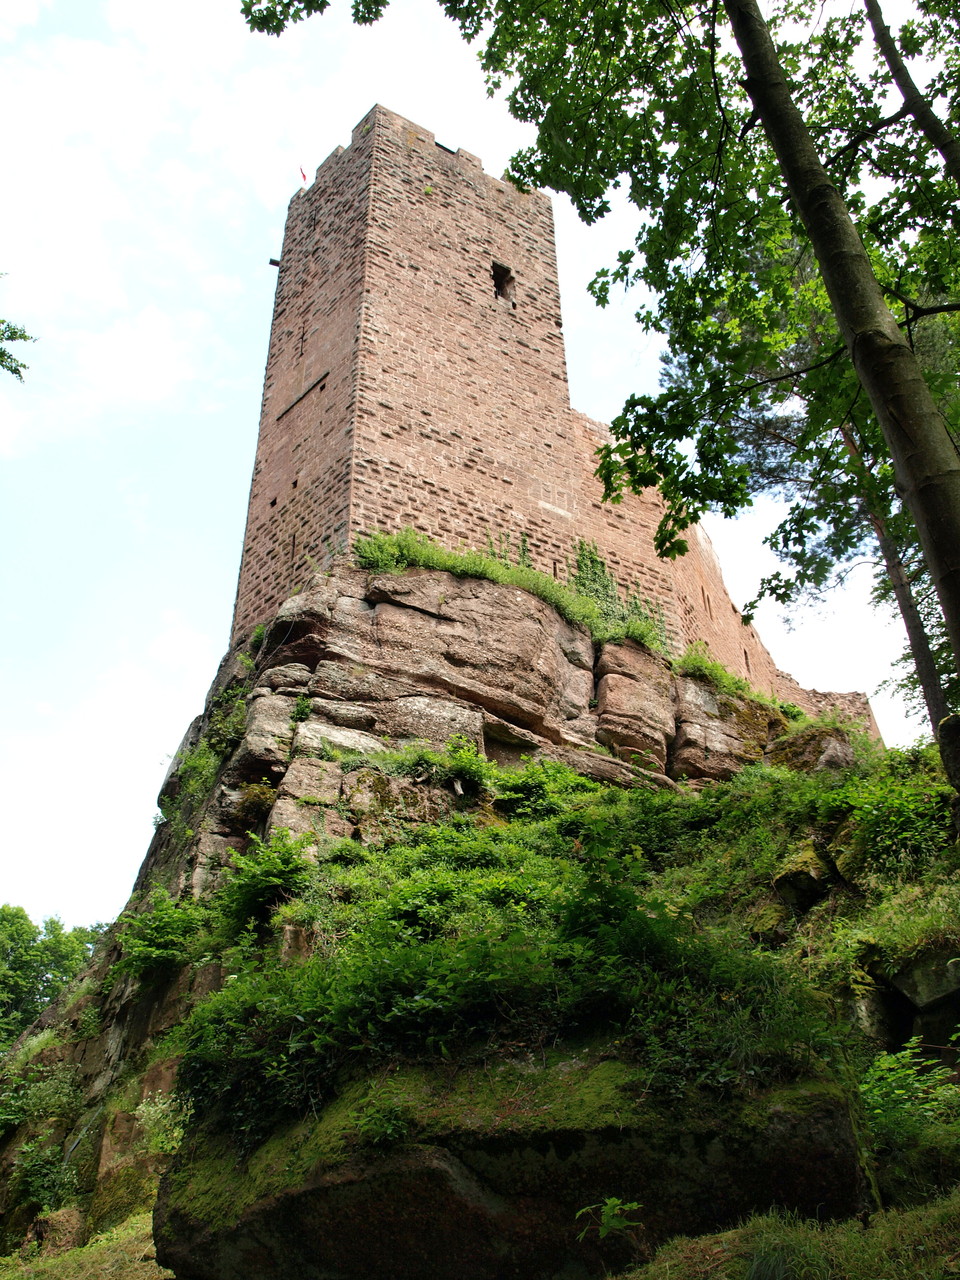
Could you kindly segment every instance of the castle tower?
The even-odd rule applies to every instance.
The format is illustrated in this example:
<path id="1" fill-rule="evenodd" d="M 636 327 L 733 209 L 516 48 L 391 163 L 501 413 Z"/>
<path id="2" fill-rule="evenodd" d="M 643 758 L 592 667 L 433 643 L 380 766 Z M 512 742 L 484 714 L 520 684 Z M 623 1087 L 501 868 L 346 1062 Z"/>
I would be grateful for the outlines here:
<path id="1" fill-rule="evenodd" d="M 523 534 L 535 567 L 563 577 L 578 537 L 595 542 L 620 582 L 660 606 L 676 645 L 703 638 L 715 657 L 762 689 L 777 690 L 781 676 L 753 629 L 741 625 L 706 535 L 691 529 L 691 553 L 674 563 L 657 560 L 651 538 L 662 511 L 656 495 L 631 496 L 618 506 L 601 505 L 593 455 L 606 430 L 569 406 L 551 206 L 544 193 L 521 191 L 484 173 L 476 156 L 444 147 L 427 131 L 377 105 L 355 129 L 349 148 L 339 148 L 319 167 L 314 184 L 291 200 L 282 253 L 233 632 L 240 640 L 358 532 L 412 526 L 449 546 L 483 547 L 508 533 L 515 548 Z"/>

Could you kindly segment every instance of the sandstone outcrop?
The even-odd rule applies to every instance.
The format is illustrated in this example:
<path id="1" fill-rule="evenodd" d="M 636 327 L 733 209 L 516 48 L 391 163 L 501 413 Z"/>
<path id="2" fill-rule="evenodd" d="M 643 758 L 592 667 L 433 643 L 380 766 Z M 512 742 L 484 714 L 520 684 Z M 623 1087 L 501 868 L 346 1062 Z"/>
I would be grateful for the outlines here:
<path id="1" fill-rule="evenodd" d="M 460 783 L 439 785 L 426 776 L 393 776 L 376 761 L 385 750 L 461 739 L 500 764 L 553 759 L 601 782 L 658 789 L 722 779 L 766 757 L 787 724 L 776 705 L 720 694 L 704 681 L 674 675 L 667 660 L 631 642 L 598 646 L 543 601 L 514 588 L 427 570 L 376 576 L 342 565 L 285 603 L 255 653 L 239 648 L 224 660 L 205 710 L 188 730 L 160 796 L 164 815 L 134 888 L 130 911 L 143 911 L 161 884 L 175 900 L 205 897 L 218 887 L 252 832 L 267 840 L 281 830 L 305 837 L 306 857 L 323 858 L 336 841 L 366 845 L 410 824 L 442 821 L 466 803 Z M 578 1241 L 574 1214 L 585 1205 L 618 1195 L 645 1205 L 641 1250 L 675 1231 L 706 1229 L 778 1202 L 807 1213 L 846 1214 L 861 1206 L 863 1186 L 845 1100 L 823 1078 L 721 1105 L 653 1106 L 641 1079 L 603 1049 L 556 1044 L 551 1061 L 526 1061 L 475 1081 L 468 1066 L 412 1089 L 410 1138 L 385 1149 L 359 1148 L 342 1100 L 245 1159 L 196 1146 L 167 1177 L 157 1219 L 163 1257 L 181 1280 L 239 1275 L 429 1277 L 586 1276 L 626 1261 L 622 1239 Z M 86 1212 L 74 1234 L 110 1227 L 150 1201 L 165 1159 L 147 1152 L 139 1108 L 170 1089 L 177 1062 L 148 1054 L 190 1009 L 225 983 L 221 959 L 207 955 L 143 982 L 115 967 L 122 953 L 114 937 L 79 993 L 43 1016 L 37 1030 L 57 1028 L 58 1042 L 35 1059 L 42 1073 L 69 1080 L 83 1106 L 49 1131 L 50 1150 L 69 1152 Z M 308 926 L 284 923 L 277 953 L 281 964 L 305 959 L 317 944 Z M 21 1240 L 40 1203 L 9 1201 L 8 1241 Z M 487 1098 L 483 1108 L 454 1093 L 472 1083 Z M 0 1158 L 8 1171 L 22 1133 Z M 349 1238 L 351 1263 L 337 1261 Z"/>
<path id="2" fill-rule="evenodd" d="M 268 634 L 264 650 L 276 664 L 261 672 L 249 698 L 254 704 L 239 769 L 278 768 L 290 754 L 316 754 L 323 744 L 361 751 L 375 750 L 375 739 L 444 741 L 463 734 L 501 762 L 539 754 L 569 761 L 585 773 L 611 780 L 719 780 L 763 759 L 788 726 L 777 706 L 719 694 L 702 680 L 673 676 L 668 662 L 631 641 L 595 647 L 586 632 L 563 621 L 548 603 L 516 588 L 425 569 L 373 576 L 341 566 L 284 603 Z M 290 738 L 290 699 L 310 697 L 310 716 Z M 835 763 L 828 754 L 819 764 Z"/>

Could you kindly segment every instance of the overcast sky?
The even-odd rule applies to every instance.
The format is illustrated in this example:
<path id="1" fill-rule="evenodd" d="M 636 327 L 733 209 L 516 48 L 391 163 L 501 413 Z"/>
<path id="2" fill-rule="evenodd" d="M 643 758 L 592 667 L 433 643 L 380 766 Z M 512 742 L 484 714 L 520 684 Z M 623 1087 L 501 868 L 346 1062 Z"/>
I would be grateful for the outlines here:
<path id="1" fill-rule="evenodd" d="M 21 0 L 0 10 L 0 72 L 7 102 L 0 228 L 0 311 L 39 339 L 20 353 L 30 366 L 23 385 L 0 377 L 5 626 L 0 630 L 5 690 L 1 899 L 24 905 L 35 920 L 57 913 L 68 925 L 113 918 L 123 906 L 149 840 L 158 784 L 186 726 L 198 711 L 227 641 L 255 440 L 269 323 L 286 206 L 305 169 L 309 176 L 376 101 L 433 131 L 441 143 L 479 153 L 488 172 L 498 175 L 527 135 L 487 93 L 474 56 L 432 0 L 397 0 L 373 28 L 352 27 L 344 0 L 277 40 L 247 32 L 236 0 L 190 0 L 189 6 L 110 0 Z M 585 294 L 586 281 L 631 237 L 627 213 L 587 230 L 557 201 L 558 245 L 573 405 L 608 421 L 629 391 L 656 389 L 657 353 L 632 322 L 628 298 L 600 313 Z M 873 691 L 901 646 L 898 630 L 865 607 L 866 581 L 825 617 L 801 615 L 790 634 L 774 609 L 760 615 L 758 626 L 777 662 L 810 688 Z M 738 529 L 711 527 L 732 595 L 742 605 L 769 564 L 762 555 L 763 518 Z M 900 708 L 879 698 L 875 705 L 888 743 L 913 740 L 923 726 L 904 722 Z"/>

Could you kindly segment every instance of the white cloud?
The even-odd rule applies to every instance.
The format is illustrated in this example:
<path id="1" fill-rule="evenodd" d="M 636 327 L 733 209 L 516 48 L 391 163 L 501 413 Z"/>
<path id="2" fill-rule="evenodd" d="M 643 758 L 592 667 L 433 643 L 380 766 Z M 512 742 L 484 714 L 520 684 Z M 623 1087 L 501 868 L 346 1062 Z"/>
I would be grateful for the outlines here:
<path id="1" fill-rule="evenodd" d="M 0 11 L 0 41 L 12 40 L 16 34 L 26 28 L 36 25 L 40 19 L 43 11 L 52 7 L 54 0 L 17 0 L 16 4 L 10 4 Z"/>

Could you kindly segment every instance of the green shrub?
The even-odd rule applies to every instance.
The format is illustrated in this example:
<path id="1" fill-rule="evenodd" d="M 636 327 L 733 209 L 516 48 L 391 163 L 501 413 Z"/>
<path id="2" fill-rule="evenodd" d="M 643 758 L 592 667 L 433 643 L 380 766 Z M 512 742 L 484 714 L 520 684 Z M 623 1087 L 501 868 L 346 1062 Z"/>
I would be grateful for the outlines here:
<path id="1" fill-rule="evenodd" d="M 199 808 L 209 797 L 223 759 L 207 738 L 201 737 L 200 741 L 183 755 L 177 765 L 176 774 L 178 789 L 175 797 L 165 796 L 160 799 L 160 810 L 163 820 L 169 824 L 172 838 L 177 847 L 183 848 L 193 836 L 194 832 L 189 824 Z"/>
<path id="2" fill-rule="evenodd" d="M 57 1120 L 72 1124 L 82 1110 L 83 1099 L 79 1069 L 68 1063 L 60 1062 L 44 1067 L 32 1067 L 27 1074 L 20 1100 L 23 1119 L 37 1121 Z"/>
<path id="3" fill-rule="evenodd" d="M 277 788 L 265 780 L 260 783 L 245 783 L 240 789 L 240 798 L 235 809 L 235 815 L 238 821 L 243 824 L 256 825 L 264 820 L 270 812 L 277 798 Z"/>
<path id="4" fill-rule="evenodd" d="M 473 742 L 461 735 L 454 735 L 443 749 L 434 748 L 425 743 L 414 743 L 401 749 L 367 753 L 333 748 L 323 756 L 339 763 L 345 773 L 368 768 L 389 776 L 408 777 L 437 786 L 450 785 L 460 796 L 475 798 L 487 792 L 498 773 L 497 766 L 488 761 Z"/>
<path id="5" fill-rule="evenodd" d="M 59 1144 L 53 1143 L 46 1139 L 39 1138 L 21 1146 L 14 1157 L 10 1187 L 16 1203 L 36 1205 L 42 1212 L 51 1212 L 71 1202 L 77 1194 L 77 1177 L 75 1169 L 66 1162 Z"/>
<path id="6" fill-rule="evenodd" d="M 362 1140 L 369 1145 L 379 1147 L 393 1146 L 406 1140 L 413 1130 L 413 1119 L 408 1107 L 395 1100 L 371 1095 L 350 1116 Z"/>
<path id="7" fill-rule="evenodd" d="M 150 896 L 148 909 L 140 912 L 126 912 L 120 917 L 117 941 L 121 951 L 121 958 L 113 967 L 113 978 L 127 973 L 136 976 L 145 985 L 156 985 L 171 978 L 194 954 L 197 937 L 206 920 L 207 910 L 205 905 L 190 897 L 174 901 L 165 889 L 156 887 Z"/>
<path id="8" fill-rule="evenodd" d="M 951 807 L 955 794 L 944 777 L 937 758 L 929 751 L 916 755 L 894 751 L 888 753 L 870 776 L 857 778 L 848 783 L 841 798 L 850 811 L 854 846 L 866 868 L 888 879 L 906 880 L 918 877 L 955 843 L 956 835 L 952 824 Z"/>
<path id="9" fill-rule="evenodd" d="M 603 785 L 576 772 L 562 763 L 544 760 L 526 763 L 523 768 L 498 770 L 494 786 L 496 795 L 495 806 L 497 811 L 514 818 L 529 819 L 543 818 L 563 813 L 573 805 L 589 797 L 595 797 L 607 790 Z"/>
<path id="10" fill-rule="evenodd" d="M 242 737 L 246 720 L 246 705 L 245 700 L 248 689 L 246 685 L 232 686 L 215 697 L 207 729 L 203 740 L 212 753 L 217 757 L 216 766 L 234 749 Z M 183 764 L 178 772 L 183 775 Z"/>
<path id="11" fill-rule="evenodd" d="M 263 967 L 256 951 L 245 951 L 228 986 L 194 1009 L 176 1045 L 184 1054 L 181 1079 L 198 1109 L 215 1113 L 244 1145 L 254 1141 L 284 1112 L 324 1105 L 344 1067 L 396 1059 L 435 1060 L 519 1040 L 534 1047 L 558 1036 L 618 1027 L 623 1052 L 642 1060 L 649 1089 L 674 1095 L 696 1086 L 725 1092 L 786 1078 L 833 1051 L 834 1036 L 803 988 L 769 958 L 735 955 L 691 932 L 688 919 L 648 892 L 647 860 L 621 847 L 618 823 L 602 808 L 577 814 L 577 838 L 561 835 L 570 813 L 497 827 L 481 826 L 471 817 L 417 829 L 415 842 L 356 847 L 308 870 L 297 917 L 310 923 L 318 943 L 313 954 L 297 964 Z M 566 770 L 532 766 L 528 791 L 513 778 L 513 801 L 536 812 L 554 809 L 552 794 L 569 794 L 574 784 Z M 250 903 L 229 912 L 235 929 L 250 916 Z M 604 798 L 593 784 L 584 784 L 588 806 Z M 232 893 L 229 882 L 213 902 L 217 912 Z"/>
<path id="12" fill-rule="evenodd" d="M 789 702 L 779 701 L 778 704 L 779 709 L 786 719 L 791 722 L 802 722 L 808 718 L 802 708 L 797 705 Z"/>
<path id="13" fill-rule="evenodd" d="M 892 1151 L 903 1150 L 920 1140 L 923 1130 L 933 1124 L 957 1124 L 960 1120 L 960 1088 L 951 1069 L 921 1057 L 919 1037 L 912 1037 L 900 1051 L 878 1054 L 867 1067 L 860 1085 L 865 1114 L 874 1140 L 878 1147 Z"/>
<path id="14" fill-rule="evenodd" d="M 608 1197 L 605 1201 L 580 1208 L 575 1215 L 576 1220 L 589 1216 L 587 1222 L 578 1234 L 578 1240 L 584 1240 L 594 1232 L 601 1241 L 611 1234 L 631 1234 L 638 1228 L 642 1228 L 642 1222 L 629 1216 L 642 1207 L 638 1201 L 622 1201 L 619 1197 Z"/>
<path id="15" fill-rule="evenodd" d="M 288 830 L 282 829 L 273 833 L 267 842 L 255 836 L 251 837 L 248 853 L 234 852 L 233 867 L 229 869 L 211 905 L 216 922 L 215 929 L 226 941 L 235 941 L 248 927 L 259 928 L 265 925 L 272 911 L 284 900 L 297 896 L 306 889 L 310 881 L 310 871 L 302 853 L 309 841 L 307 837 L 292 837 Z"/>
<path id="16" fill-rule="evenodd" d="M 300 694 L 297 698 L 291 716 L 291 720 L 294 724 L 306 721 L 310 718 L 312 710 L 312 700 L 307 694 Z"/>
<path id="17" fill-rule="evenodd" d="M 773 701 L 758 694 L 745 679 L 730 672 L 718 661 L 713 659 L 704 641 L 695 641 L 689 645 L 682 655 L 672 663 L 675 674 L 694 677 L 707 681 L 717 692 L 732 697 L 744 697 L 766 702 Z"/>
<path id="18" fill-rule="evenodd" d="M 141 1129 L 144 1149 L 150 1154 L 167 1156 L 175 1154 L 182 1143 L 193 1109 L 188 1101 L 177 1095 L 151 1091 L 139 1104 L 134 1113 Z"/>

